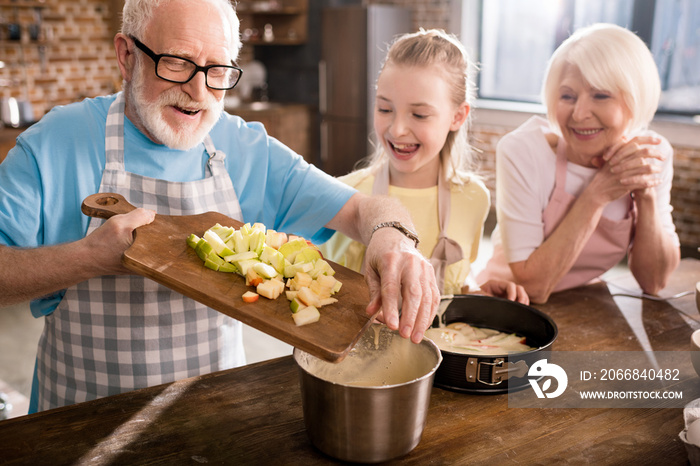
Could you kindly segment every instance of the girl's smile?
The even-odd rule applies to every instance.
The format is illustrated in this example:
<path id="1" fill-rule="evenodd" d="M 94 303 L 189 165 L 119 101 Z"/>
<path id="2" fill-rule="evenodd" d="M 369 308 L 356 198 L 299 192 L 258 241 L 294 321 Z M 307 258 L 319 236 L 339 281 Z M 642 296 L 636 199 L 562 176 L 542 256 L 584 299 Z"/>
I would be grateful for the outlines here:
<path id="1" fill-rule="evenodd" d="M 411 188 L 423 188 L 437 185 L 440 168 L 440 154 L 450 131 L 458 130 L 465 119 L 469 108 L 465 105 L 458 108 L 452 103 L 449 85 L 439 69 L 430 66 L 426 67 L 387 64 L 382 71 L 377 82 L 377 93 L 374 120 L 374 130 L 390 159 L 390 183 L 395 186 Z"/>

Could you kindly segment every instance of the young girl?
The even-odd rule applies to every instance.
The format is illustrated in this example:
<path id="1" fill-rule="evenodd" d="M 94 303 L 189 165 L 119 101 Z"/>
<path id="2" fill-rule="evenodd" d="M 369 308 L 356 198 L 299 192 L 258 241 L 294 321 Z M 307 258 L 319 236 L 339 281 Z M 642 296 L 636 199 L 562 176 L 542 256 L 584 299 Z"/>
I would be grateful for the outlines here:
<path id="1" fill-rule="evenodd" d="M 366 167 L 339 178 L 364 193 L 396 197 L 409 209 L 420 240 L 417 248 L 433 263 L 439 288 L 444 295 L 474 292 L 467 283 L 471 264 L 476 258 L 485 220 L 490 206 L 489 193 L 485 186 L 472 172 L 474 161 L 467 139 L 466 124 L 470 108 L 469 104 L 468 59 L 462 46 L 456 38 L 441 30 L 422 30 L 402 36 L 393 43 L 378 78 L 374 117 L 374 129 L 379 142 L 375 154 L 369 158 Z M 322 248 L 324 256 L 359 272 L 362 268 L 365 246 L 337 232 Z M 494 280 L 481 285 L 481 293 L 506 297 L 527 303 L 528 299 L 523 289 L 510 282 Z"/>

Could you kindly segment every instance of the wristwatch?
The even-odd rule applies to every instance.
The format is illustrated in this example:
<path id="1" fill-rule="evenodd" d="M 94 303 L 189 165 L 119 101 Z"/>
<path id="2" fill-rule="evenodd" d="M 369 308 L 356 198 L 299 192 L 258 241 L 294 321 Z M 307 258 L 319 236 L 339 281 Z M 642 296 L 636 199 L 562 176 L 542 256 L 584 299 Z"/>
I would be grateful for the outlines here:
<path id="1" fill-rule="evenodd" d="M 372 235 L 380 228 L 388 227 L 392 227 L 398 230 L 410 239 L 414 241 L 416 248 L 419 243 L 419 239 L 416 233 L 406 227 L 401 223 L 397 221 L 391 221 L 389 222 L 384 222 L 380 223 L 373 228 Z"/>

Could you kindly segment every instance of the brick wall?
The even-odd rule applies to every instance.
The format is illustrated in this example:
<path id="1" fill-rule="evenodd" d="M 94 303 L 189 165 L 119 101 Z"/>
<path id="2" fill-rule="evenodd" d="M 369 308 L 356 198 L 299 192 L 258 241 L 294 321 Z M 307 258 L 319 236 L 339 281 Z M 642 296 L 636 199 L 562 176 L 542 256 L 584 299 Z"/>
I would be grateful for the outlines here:
<path id="1" fill-rule="evenodd" d="M 0 59 L 6 63 L 6 67 L 0 70 L 0 80 L 9 85 L 0 87 L 0 97 L 13 97 L 29 100 L 33 105 L 35 118 L 39 118 L 54 106 L 68 103 L 88 97 L 112 93 L 120 84 L 121 80 L 112 43 L 113 34 L 110 28 L 110 16 L 117 13 L 110 11 L 111 2 L 107 0 L 46 0 L 42 5 L 43 33 L 46 42 L 27 41 L 28 43 L 3 41 L 0 45 Z M 1 6 L 0 13 L 6 22 L 18 18 L 20 23 L 29 24 L 35 21 L 34 8 L 16 8 L 12 6 Z M 39 2 L 29 2 L 33 5 Z M 23 0 L 16 1 L 21 4 Z"/>

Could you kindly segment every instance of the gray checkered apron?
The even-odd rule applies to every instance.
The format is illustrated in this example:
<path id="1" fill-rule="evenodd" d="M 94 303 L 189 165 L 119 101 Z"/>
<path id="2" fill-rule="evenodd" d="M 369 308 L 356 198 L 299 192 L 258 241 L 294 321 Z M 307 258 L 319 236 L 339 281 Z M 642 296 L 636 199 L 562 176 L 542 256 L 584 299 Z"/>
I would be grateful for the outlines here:
<path id="1" fill-rule="evenodd" d="M 96 277 L 69 288 L 55 312 L 46 317 L 45 327 L 39 343 L 37 370 L 39 384 L 38 411 L 44 410 L 238 366 L 245 363 L 241 323 L 139 275 Z M 191 182 L 170 182 L 125 172 L 123 147 L 124 101 L 121 92 L 109 109 L 106 126 L 106 164 L 99 192 L 118 192 L 132 204 L 154 210 L 159 214 L 184 215 L 216 211 L 238 219 L 242 218 L 239 202 L 224 164 L 225 154 L 215 150 L 209 135 L 203 143 L 209 156 L 207 177 Z M 89 222 L 88 234 L 101 225 L 105 220 L 93 218 Z"/>

